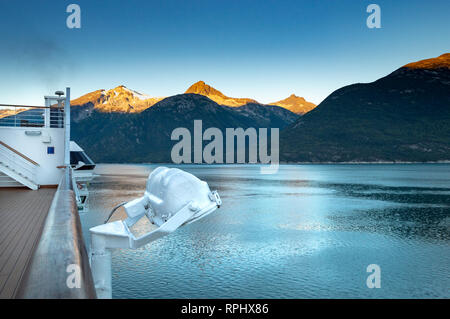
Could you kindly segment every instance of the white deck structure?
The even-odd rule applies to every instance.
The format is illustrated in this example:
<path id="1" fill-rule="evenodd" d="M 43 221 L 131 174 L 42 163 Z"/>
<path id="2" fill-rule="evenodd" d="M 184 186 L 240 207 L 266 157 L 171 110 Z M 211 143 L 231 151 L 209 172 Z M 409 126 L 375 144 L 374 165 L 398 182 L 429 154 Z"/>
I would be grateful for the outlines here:
<path id="1" fill-rule="evenodd" d="M 64 114 L 64 104 L 68 103 L 67 110 L 70 106 L 70 97 L 52 96 L 45 96 L 45 106 L 0 105 L 3 115 L 0 119 L 0 187 L 14 187 L 25 186 L 31 189 L 35 190 L 42 186 L 55 186 L 59 183 L 63 173 L 61 169 L 65 164 L 65 154 L 69 147 L 66 142 L 66 130 Z"/>

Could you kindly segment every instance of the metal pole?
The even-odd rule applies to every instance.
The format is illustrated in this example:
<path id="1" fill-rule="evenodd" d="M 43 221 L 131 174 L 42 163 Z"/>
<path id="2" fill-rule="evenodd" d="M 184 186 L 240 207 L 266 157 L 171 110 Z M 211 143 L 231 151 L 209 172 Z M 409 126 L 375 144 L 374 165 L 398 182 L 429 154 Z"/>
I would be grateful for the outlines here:
<path id="1" fill-rule="evenodd" d="M 46 108 L 44 110 L 44 127 L 46 128 L 50 127 L 50 110 L 49 108 L 51 104 L 51 102 L 49 98 L 45 97 L 45 104 Z"/>
<path id="2" fill-rule="evenodd" d="M 106 248 L 105 246 L 107 239 L 104 238 L 104 236 L 93 233 L 91 233 L 91 242 L 90 263 L 96 291 L 98 298 L 103 299 L 112 299 L 112 291 L 111 250 Z"/>
<path id="3" fill-rule="evenodd" d="M 67 167 L 71 166 L 70 165 L 70 89 L 68 86 L 66 89 L 66 99 L 64 107 L 64 113 L 65 121 L 64 119 L 65 129 L 65 139 L 64 160 L 64 165 Z"/>

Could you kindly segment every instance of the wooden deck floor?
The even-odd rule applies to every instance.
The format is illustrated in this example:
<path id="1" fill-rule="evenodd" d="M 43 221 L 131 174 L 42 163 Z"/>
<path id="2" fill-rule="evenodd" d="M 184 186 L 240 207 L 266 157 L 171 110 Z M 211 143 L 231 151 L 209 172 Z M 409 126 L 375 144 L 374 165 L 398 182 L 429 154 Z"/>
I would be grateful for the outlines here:
<path id="1" fill-rule="evenodd" d="M 42 188 L 35 191 L 22 188 L 15 189 L 11 188 L 4 189 L 0 188 L 0 298 L 14 298 L 15 294 L 28 263 L 33 253 L 41 234 L 45 219 L 57 188 Z"/>

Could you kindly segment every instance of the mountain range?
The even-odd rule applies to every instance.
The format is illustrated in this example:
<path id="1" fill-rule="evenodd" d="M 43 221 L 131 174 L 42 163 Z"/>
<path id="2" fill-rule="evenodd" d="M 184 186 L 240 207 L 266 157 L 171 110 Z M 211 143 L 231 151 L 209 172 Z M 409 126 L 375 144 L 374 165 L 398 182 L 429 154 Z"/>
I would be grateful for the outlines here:
<path id="1" fill-rule="evenodd" d="M 185 93 L 169 97 L 152 97 L 121 86 L 108 90 L 96 90 L 72 101 L 72 138 L 80 144 L 96 162 L 170 162 L 170 152 L 176 141 L 171 141 L 171 133 L 175 128 L 184 127 L 193 132 L 193 120 L 202 119 L 204 128 L 215 127 L 223 131 L 227 128 L 280 128 L 280 160 L 286 162 L 411 162 L 450 161 L 450 52 L 437 57 L 409 63 L 373 82 L 348 85 L 333 92 L 316 107 L 300 97 L 293 95 L 284 100 L 268 104 L 261 104 L 252 99 L 228 97 L 202 81 L 195 83 Z M 3 116 L 11 116 L 6 110 Z"/>
<path id="2" fill-rule="evenodd" d="M 192 131 L 194 119 L 203 119 L 203 127 L 216 127 L 224 130 L 228 127 L 276 127 L 280 129 L 280 160 L 287 162 L 382 162 L 409 161 L 414 162 L 450 160 L 450 52 L 435 58 L 409 63 L 382 78 L 370 83 L 359 83 L 346 86 L 335 91 L 316 107 L 296 96 L 268 105 L 263 105 L 251 99 L 231 98 L 201 81 L 194 84 L 183 94 L 165 98 L 152 98 L 121 86 L 108 91 L 101 90 L 92 92 L 72 102 L 72 117 L 76 125 L 72 126 L 72 137 L 98 162 L 170 162 L 170 151 L 174 143 L 169 139 L 173 128 L 186 127 Z"/>
<path id="3" fill-rule="evenodd" d="M 349 162 L 411 161 L 415 162 L 430 161 L 450 161 L 450 52 L 437 57 L 407 64 L 388 75 L 371 83 L 360 83 L 346 86 L 335 91 L 314 109 L 303 116 L 282 131 L 280 138 L 280 156 L 282 160 L 290 162 Z"/>
<path id="4" fill-rule="evenodd" d="M 200 80 L 191 86 L 185 93 L 165 98 L 158 97 L 154 98 L 130 89 L 122 85 L 110 90 L 96 90 L 71 101 L 71 119 L 76 124 L 72 126 L 72 137 L 96 162 L 170 162 L 171 149 L 176 142 L 170 139 L 172 131 L 179 127 L 186 127 L 192 131 L 194 120 L 201 119 L 205 128 L 214 127 L 221 129 L 241 127 L 245 129 L 250 127 L 263 128 L 277 128 L 282 129 L 296 120 L 300 115 L 280 106 L 260 104 L 256 100 L 243 98 L 230 98 Z"/>
<path id="5" fill-rule="evenodd" d="M 152 97 L 130 89 L 122 85 L 117 87 L 109 90 L 98 90 L 91 92 L 71 101 L 71 106 L 85 106 L 89 104 L 91 108 L 101 112 L 139 113 L 152 106 L 166 97 Z M 226 96 L 221 92 L 210 86 L 203 81 L 198 81 L 189 87 L 184 94 L 197 94 L 205 96 L 220 105 L 232 107 L 239 107 L 248 104 L 254 104 L 265 105 L 253 99 L 247 98 L 234 98 Z M 278 102 L 268 104 L 282 107 L 297 114 L 302 115 L 316 106 L 315 104 L 305 101 L 304 98 L 298 97 L 293 94 L 286 99 Z"/>
<path id="6" fill-rule="evenodd" d="M 187 128 L 193 133 L 194 120 L 202 120 L 203 128 L 215 127 L 224 132 L 226 128 L 234 128 L 241 127 L 245 129 L 251 127 L 283 128 L 290 123 L 295 121 L 298 115 L 278 106 L 262 106 L 258 104 L 249 104 L 239 107 L 231 107 L 220 105 L 203 95 L 188 93 L 166 98 L 139 113 L 101 112 L 94 109 L 89 104 L 78 107 L 72 107 L 72 114 L 73 122 L 71 136 L 96 162 L 171 162 L 171 150 L 176 141 L 171 141 L 171 135 L 173 130 L 180 127 Z"/>

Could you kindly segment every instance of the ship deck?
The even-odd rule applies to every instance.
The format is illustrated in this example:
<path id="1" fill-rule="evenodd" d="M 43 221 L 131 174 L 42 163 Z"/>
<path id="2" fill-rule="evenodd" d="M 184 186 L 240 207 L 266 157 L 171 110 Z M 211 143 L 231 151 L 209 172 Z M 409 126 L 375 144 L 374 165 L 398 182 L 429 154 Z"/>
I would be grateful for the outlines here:
<path id="1" fill-rule="evenodd" d="M 34 191 L 23 188 L 0 188 L 0 299 L 14 298 L 24 274 L 42 233 L 43 226 L 57 188 L 43 188 Z"/>

